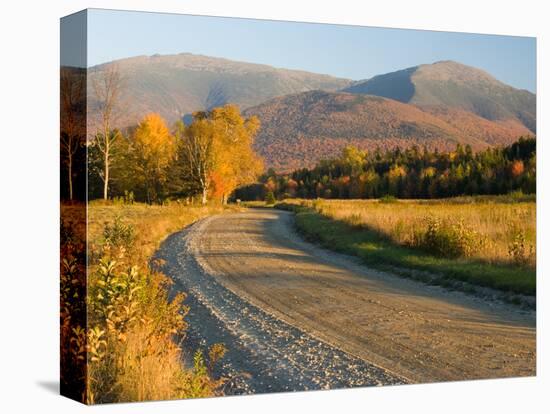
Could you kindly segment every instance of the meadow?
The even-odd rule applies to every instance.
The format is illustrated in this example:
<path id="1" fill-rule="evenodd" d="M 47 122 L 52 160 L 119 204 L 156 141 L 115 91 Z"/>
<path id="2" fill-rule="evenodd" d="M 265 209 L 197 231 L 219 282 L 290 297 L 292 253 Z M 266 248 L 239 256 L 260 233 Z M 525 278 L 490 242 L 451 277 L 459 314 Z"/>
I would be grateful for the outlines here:
<path id="1" fill-rule="evenodd" d="M 133 252 L 135 260 L 142 262 L 147 261 L 157 249 L 165 238 L 172 233 L 183 228 L 196 221 L 209 215 L 218 214 L 235 209 L 237 207 L 216 205 L 202 206 L 174 202 L 167 205 L 151 205 L 143 203 L 120 203 L 106 202 L 101 199 L 90 202 L 88 213 L 88 235 L 92 249 L 99 249 L 104 242 L 104 234 L 105 226 L 114 223 L 118 217 L 125 224 L 133 227 L 135 232 L 134 244 L 140 247 Z"/>
<path id="2" fill-rule="evenodd" d="M 534 201 L 514 200 L 507 200 L 503 197 L 461 197 L 447 200 L 401 200 L 397 202 L 372 200 L 324 200 L 313 203 L 317 211 L 331 218 L 343 221 L 351 225 L 367 227 L 386 236 L 399 245 L 414 246 L 419 244 L 418 238 L 427 232 L 427 228 L 430 224 L 439 223 L 441 233 L 445 226 L 452 229 L 452 225 L 459 225 L 465 235 L 471 235 L 470 240 L 464 240 L 464 243 L 472 242 L 472 249 L 465 254 L 469 257 L 493 263 L 523 263 L 530 267 L 535 266 L 536 219 L 536 205 Z M 522 239 L 526 249 L 521 252 L 513 249 L 513 245 Z"/>
<path id="3" fill-rule="evenodd" d="M 389 197 L 377 200 L 288 200 L 284 203 L 297 211 L 296 225 L 306 236 L 320 242 L 327 247 L 358 255 L 370 264 L 381 267 L 396 266 L 404 272 L 418 270 L 432 272 L 442 275 L 447 279 L 455 279 L 512 292 L 531 295 L 535 293 L 536 239 L 536 208 L 535 197 L 519 195 L 507 196 L 484 196 L 431 200 L 399 200 Z"/>

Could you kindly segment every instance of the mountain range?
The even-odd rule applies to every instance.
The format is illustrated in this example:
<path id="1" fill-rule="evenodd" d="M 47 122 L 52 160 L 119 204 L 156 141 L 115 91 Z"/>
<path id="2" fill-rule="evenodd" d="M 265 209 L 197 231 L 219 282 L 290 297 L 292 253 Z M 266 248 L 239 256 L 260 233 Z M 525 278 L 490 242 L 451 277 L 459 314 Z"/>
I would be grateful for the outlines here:
<path id="1" fill-rule="evenodd" d="M 302 71 L 275 68 L 270 66 L 183 53 L 176 55 L 140 56 L 116 61 L 90 68 L 88 74 L 91 80 L 111 65 L 116 65 L 124 82 L 120 100 L 122 109 L 115 125 L 122 128 L 134 125 L 148 112 L 159 112 L 170 124 L 195 112 L 228 103 L 236 103 L 247 116 L 257 115 L 262 125 L 255 144 L 257 152 L 264 157 L 266 166 L 285 171 L 313 165 L 318 159 L 335 156 L 344 146 L 352 144 L 364 149 L 406 147 L 415 144 L 432 148 L 453 149 L 458 143 L 471 145 L 474 150 L 511 143 L 522 135 L 534 135 L 536 131 L 536 96 L 531 92 L 514 88 L 501 82 L 482 70 L 451 61 L 421 65 L 359 81 L 355 81 Z M 88 103 L 93 112 L 95 96 L 90 88 Z"/>
<path id="2" fill-rule="evenodd" d="M 295 70 L 280 69 L 265 65 L 233 61 L 225 59 L 184 53 L 175 55 L 140 56 L 123 59 L 89 68 L 90 85 L 108 66 L 116 65 L 123 81 L 121 101 L 123 110 L 118 120 L 118 127 L 134 126 L 147 112 L 157 112 L 171 124 L 195 111 L 208 109 L 228 103 L 235 103 L 243 109 L 256 105 L 277 96 L 318 89 L 330 91 L 338 90 L 350 85 L 350 80 Z M 93 89 L 89 89 L 89 103 L 92 108 L 95 98 Z"/>

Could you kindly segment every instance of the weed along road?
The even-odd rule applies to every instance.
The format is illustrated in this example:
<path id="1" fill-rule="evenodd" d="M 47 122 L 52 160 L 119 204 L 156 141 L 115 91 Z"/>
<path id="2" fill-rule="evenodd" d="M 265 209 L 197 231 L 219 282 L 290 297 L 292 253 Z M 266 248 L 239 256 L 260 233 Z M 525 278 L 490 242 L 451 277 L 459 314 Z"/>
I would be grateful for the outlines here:
<path id="1" fill-rule="evenodd" d="M 185 341 L 194 349 L 221 341 L 230 349 L 217 371 L 230 379 L 227 392 L 236 393 L 325 388 L 535 375 L 536 341 L 534 312 L 403 278 L 368 268 L 353 258 L 327 251 L 302 240 L 294 231 L 292 213 L 269 209 L 251 209 L 241 212 L 206 218 L 187 229 L 168 238 L 157 255 L 165 260 L 164 271 L 177 282 L 174 287 L 188 293 L 190 330 Z"/>

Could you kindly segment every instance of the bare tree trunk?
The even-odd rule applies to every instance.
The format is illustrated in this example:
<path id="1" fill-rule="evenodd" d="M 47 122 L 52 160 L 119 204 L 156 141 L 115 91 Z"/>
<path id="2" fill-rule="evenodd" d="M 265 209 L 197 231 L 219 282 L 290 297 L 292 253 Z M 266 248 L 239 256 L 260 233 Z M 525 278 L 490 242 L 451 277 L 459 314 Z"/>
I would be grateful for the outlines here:
<path id="1" fill-rule="evenodd" d="M 147 204 L 149 205 L 153 204 L 151 202 L 150 191 L 148 186 L 147 185 L 146 192 L 146 196 Z"/>
<path id="2" fill-rule="evenodd" d="M 206 187 L 203 187 L 202 192 L 202 205 L 206 205 L 207 203 L 207 191 Z"/>
<path id="3" fill-rule="evenodd" d="M 68 168 L 69 188 L 69 200 L 73 201 L 73 189 L 72 170 L 72 156 L 73 155 L 69 154 L 68 163 Z"/>
<path id="4" fill-rule="evenodd" d="M 104 200 L 108 200 L 108 196 L 109 174 L 109 138 L 107 135 L 105 140 L 104 155 L 104 187 L 103 196 Z M 107 131 L 104 133 L 108 133 Z"/>
<path id="5" fill-rule="evenodd" d="M 98 103 L 102 126 L 103 131 L 103 135 L 100 134 L 96 135 L 96 144 L 103 156 L 104 160 L 104 168 L 103 175 L 104 187 L 103 196 L 104 200 L 108 200 L 108 193 L 110 176 L 109 172 L 110 168 L 110 146 L 115 143 L 118 136 L 116 132 L 111 133 L 111 126 L 117 105 L 122 85 L 122 81 L 117 66 L 110 66 L 97 78 L 92 78 L 92 84 Z"/>
<path id="6" fill-rule="evenodd" d="M 108 200 L 108 194 L 109 174 L 109 165 L 108 156 L 106 153 L 105 158 L 104 177 L 104 187 L 103 196 L 104 200 Z"/>
<path id="7" fill-rule="evenodd" d="M 60 82 L 61 90 L 60 101 L 61 99 L 61 135 L 60 140 L 62 155 L 62 162 L 67 166 L 69 198 L 71 202 L 74 198 L 74 189 L 75 183 L 73 177 L 73 160 L 80 147 L 80 142 L 82 135 L 82 128 L 85 123 L 85 114 L 82 108 L 82 104 L 86 97 L 84 85 L 84 78 L 86 77 L 79 73 L 72 74 L 70 70 L 62 70 Z"/>

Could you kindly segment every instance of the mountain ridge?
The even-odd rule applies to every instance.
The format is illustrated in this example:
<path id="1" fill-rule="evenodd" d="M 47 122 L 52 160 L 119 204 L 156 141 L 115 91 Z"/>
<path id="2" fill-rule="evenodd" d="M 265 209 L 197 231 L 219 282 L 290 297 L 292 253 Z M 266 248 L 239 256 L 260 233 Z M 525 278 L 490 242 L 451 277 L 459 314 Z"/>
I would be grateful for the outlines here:
<path id="1" fill-rule="evenodd" d="M 428 64 L 423 64 L 384 74 L 379 75 L 361 82 L 357 82 L 342 90 L 351 93 L 376 95 L 420 106 L 446 106 L 464 109 L 491 121 L 514 118 L 518 120 L 534 133 L 536 132 L 536 95 L 524 89 L 517 89 L 498 80 L 486 71 L 459 63 L 451 60 L 446 60 Z"/>
<path id="2" fill-rule="evenodd" d="M 195 111 L 208 109 L 228 103 L 234 103 L 243 108 L 253 106 L 274 97 L 314 89 L 337 90 L 349 85 L 351 80 L 303 71 L 277 68 L 267 65 L 230 60 L 186 53 L 170 55 L 144 55 L 127 58 L 94 66 L 89 69 L 89 76 L 92 80 L 109 67 L 116 65 L 125 83 L 121 99 L 126 113 L 119 120 L 119 127 L 126 127 L 135 124 L 148 112 L 159 112 L 168 122 L 172 123 Z M 89 90 L 89 96 L 92 109 L 95 101 L 93 90 Z"/>
<path id="3" fill-rule="evenodd" d="M 257 152 L 265 158 L 266 166 L 285 172 L 305 166 L 311 166 L 321 159 L 337 155 L 346 145 L 353 145 L 365 150 L 401 148 L 407 148 L 413 145 L 449 150 L 453 150 L 457 144 L 470 145 L 475 151 L 492 146 L 509 144 L 522 135 L 529 135 L 529 130 L 517 120 L 489 121 L 472 113 L 458 108 L 422 107 L 379 96 L 341 92 L 309 91 L 276 98 L 244 111 L 246 116 L 257 115 L 263 124 L 255 143 Z"/>

